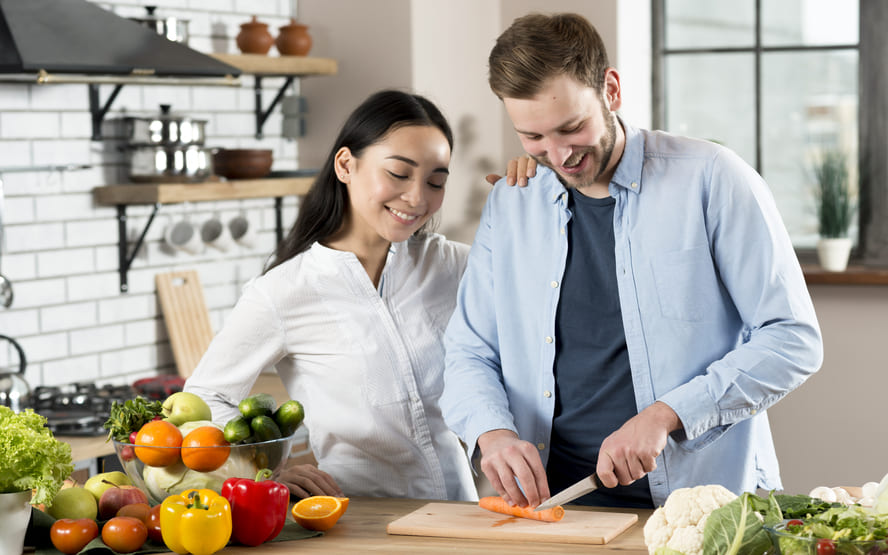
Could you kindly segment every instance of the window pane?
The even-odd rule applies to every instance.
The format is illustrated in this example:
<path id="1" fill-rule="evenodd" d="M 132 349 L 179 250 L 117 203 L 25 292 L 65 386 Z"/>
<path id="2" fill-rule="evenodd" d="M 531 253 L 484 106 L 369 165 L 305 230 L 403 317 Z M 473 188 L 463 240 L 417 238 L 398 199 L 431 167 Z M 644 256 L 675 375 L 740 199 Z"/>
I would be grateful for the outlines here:
<path id="1" fill-rule="evenodd" d="M 762 112 L 763 126 L 762 149 L 762 173 L 770 185 L 794 244 L 798 247 L 811 247 L 816 244 L 818 231 L 812 188 L 814 184 L 812 165 L 825 149 L 840 149 L 849 159 L 849 173 L 852 185 L 857 183 L 857 69 L 858 61 L 857 50 L 839 50 L 764 54 L 762 60 Z M 856 223 L 850 231 L 856 235 Z"/>
<path id="2" fill-rule="evenodd" d="M 755 44 L 755 0 L 716 1 L 710 0 L 665 0 L 665 40 L 667 49 L 696 48 L 751 47 Z"/>
<path id="3" fill-rule="evenodd" d="M 671 55 L 666 58 L 666 130 L 679 134 L 716 141 L 733 150 L 755 167 L 755 121 L 754 58 L 752 54 L 695 54 L 691 55 Z"/>
<path id="4" fill-rule="evenodd" d="M 788 0 L 762 0 L 762 46 L 837 45 L 857 44 L 859 36 L 859 6 L 857 0 Z"/>

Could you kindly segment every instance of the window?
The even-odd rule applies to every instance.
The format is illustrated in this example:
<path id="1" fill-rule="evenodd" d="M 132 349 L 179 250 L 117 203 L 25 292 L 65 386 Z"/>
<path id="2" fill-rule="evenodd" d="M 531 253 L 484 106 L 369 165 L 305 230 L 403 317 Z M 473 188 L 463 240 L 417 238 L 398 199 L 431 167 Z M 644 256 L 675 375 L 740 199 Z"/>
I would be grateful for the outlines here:
<path id="1" fill-rule="evenodd" d="M 714 140 L 731 148 L 757 169 L 770 186 L 796 248 L 809 249 L 817 243 L 818 231 L 812 190 L 814 161 L 827 149 L 838 149 L 849 158 L 852 183 L 857 183 L 858 126 L 859 0 L 735 0 L 731 2 L 713 2 L 709 0 L 653 0 L 654 51 L 654 127 L 685 135 Z M 857 225 L 850 230 L 856 239 Z"/>

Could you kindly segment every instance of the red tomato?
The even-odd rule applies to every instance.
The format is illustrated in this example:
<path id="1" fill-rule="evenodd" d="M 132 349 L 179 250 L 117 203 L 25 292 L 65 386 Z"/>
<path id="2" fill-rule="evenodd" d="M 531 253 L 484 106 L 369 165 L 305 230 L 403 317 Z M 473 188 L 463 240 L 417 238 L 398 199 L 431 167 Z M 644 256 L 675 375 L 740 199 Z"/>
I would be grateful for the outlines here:
<path id="1" fill-rule="evenodd" d="M 101 533 L 103 542 L 113 550 L 119 553 L 129 553 L 139 550 L 143 545 L 147 539 L 148 531 L 145 523 L 137 518 L 125 516 L 117 516 L 108 520 L 103 527 Z"/>
<path id="2" fill-rule="evenodd" d="M 146 523 L 148 530 L 148 537 L 152 540 L 164 546 L 161 530 L 160 519 L 160 513 L 161 505 L 159 504 L 152 507 L 147 519 Z"/>
<path id="3" fill-rule="evenodd" d="M 132 431 L 129 436 L 129 443 L 131 444 L 135 444 L 136 439 L 138 431 Z"/>
<path id="4" fill-rule="evenodd" d="M 61 552 L 70 555 L 77 553 L 83 549 L 87 544 L 98 536 L 99 532 L 98 526 L 95 520 L 87 518 L 75 519 L 62 518 L 53 523 L 50 530 L 50 538 L 53 545 Z"/>
<path id="5" fill-rule="evenodd" d="M 836 555 L 836 548 L 835 544 L 832 540 L 823 538 L 818 540 L 816 545 L 816 549 L 817 555 Z"/>
<path id="6" fill-rule="evenodd" d="M 802 521 L 798 519 L 791 519 L 793 520 L 789 520 L 786 524 L 787 527 L 792 526 L 802 526 L 804 525 L 803 521 Z"/>

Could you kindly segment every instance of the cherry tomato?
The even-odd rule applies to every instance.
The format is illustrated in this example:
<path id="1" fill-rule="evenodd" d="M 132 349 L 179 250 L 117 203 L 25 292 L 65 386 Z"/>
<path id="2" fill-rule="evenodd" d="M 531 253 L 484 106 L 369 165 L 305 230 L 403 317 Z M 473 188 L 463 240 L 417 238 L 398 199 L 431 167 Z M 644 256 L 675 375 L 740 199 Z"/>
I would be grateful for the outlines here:
<path id="1" fill-rule="evenodd" d="M 791 519 L 793 520 L 789 520 L 786 524 L 787 527 L 792 526 L 802 526 L 804 525 L 803 521 L 796 519 Z"/>
<path id="2" fill-rule="evenodd" d="M 129 443 L 131 444 L 135 444 L 136 439 L 138 431 L 132 431 L 129 436 Z"/>
<path id="3" fill-rule="evenodd" d="M 148 537 L 152 540 L 164 546 L 161 530 L 160 519 L 160 513 L 161 505 L 159 504 L 152 507 L 149 513 L 146 523 L 148 530 Z"/>
<path id="4" fill-rule="evenodd" d="M 88 518 L 74 519 L 63 518 L 54 522 L 50 529 L 50 538 L 53 545 L 60 551 L 68 555 L 72 555 L 79 552 L 91 541 L 99 535 L 99 530 L 96 521 Z"/>
<path id="5" fill-rule="evenodd" d="M 139 550 L 146 541 L 148 533 L 145 523 L 137 518 L 125 516 L 115 516 L 107 521 L 103 527 L 101 534 L 103 542 L 113 550 L 119 553 L 129 553 Z"/>
<path id="6" fill-rule="evenodd" d="M 817 541 L 816 548 L 817 555 L 836 555 L 836 548 L 835 544 L 832 540 L 823 538 Z"/>

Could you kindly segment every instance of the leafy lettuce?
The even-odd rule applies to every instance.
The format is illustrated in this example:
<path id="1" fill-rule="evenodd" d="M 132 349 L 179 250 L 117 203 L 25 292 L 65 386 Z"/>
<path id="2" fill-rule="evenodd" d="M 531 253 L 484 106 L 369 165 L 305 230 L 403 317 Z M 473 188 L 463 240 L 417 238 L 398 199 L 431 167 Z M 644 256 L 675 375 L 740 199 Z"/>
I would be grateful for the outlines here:
<path id="1" fill-rule="evenodd" d="M 17 414 L 7 407 L 0 405 L 0 492 L 7 493 L 29 490 L 33 490 L 32 504 L 44 504 L 49 507 L 65 479 L 73 472 L 71 446 L 54 438 L 50 430 L 45 427 L 46 419 L 29 408 Z"/>

